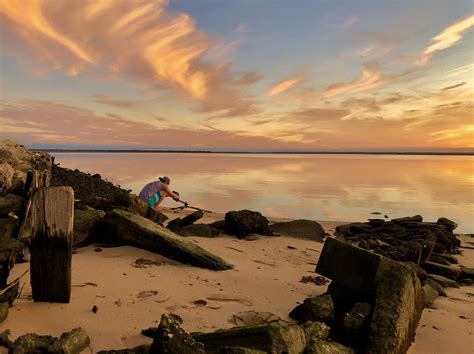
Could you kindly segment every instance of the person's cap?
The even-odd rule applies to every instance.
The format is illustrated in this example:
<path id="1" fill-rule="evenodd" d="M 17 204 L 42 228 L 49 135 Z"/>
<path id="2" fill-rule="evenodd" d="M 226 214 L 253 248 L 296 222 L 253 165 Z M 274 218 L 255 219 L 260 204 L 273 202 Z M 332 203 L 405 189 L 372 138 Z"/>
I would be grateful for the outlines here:
<path id="1" fill-rule="evenodd" d="M 159 180 L 164 183 L 169 184 L 170 184 L 170 178 L 166 176 L 162 177 L 160 177 Z"/>

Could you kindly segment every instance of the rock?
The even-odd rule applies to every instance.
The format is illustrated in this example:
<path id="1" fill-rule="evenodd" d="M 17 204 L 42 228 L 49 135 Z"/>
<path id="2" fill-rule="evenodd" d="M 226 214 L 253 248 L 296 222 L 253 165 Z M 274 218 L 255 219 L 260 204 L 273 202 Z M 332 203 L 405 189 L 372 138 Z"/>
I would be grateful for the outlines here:
<path id="1" fill-rule="evenodd" d="M 240 347 L 235 347 L 228 346 L 220 348 L 217 354 L 266 354 L 267 352 L 255 349 Z"/>
<path id="2" fill-rule="evenodd" d="M 20 284 L 18 281 L 17 283 L 11 286 L 6 292 L 1 295 L 0 296 L 0 303 L 6 302 L 11 307 L 18 296 L 20 289 Z"/>
<path id="3" fill-rule="evenodd" d="M 423 219 L 421 215 L 416 215 L 411 217 L 406 217 L 391 219 L 392 222 L 399 224 L 410 222 L 422 223 Z"/>
<path id="4" fill-rule="evenodd" d="M 443 265 L 445 265 L 449 266 L 451 263 L 445 258 L 441 256 L 433 255 L 432 254 L 429 260 L 431 262 Z"/>
<path id="5" fill-rule="evenodd" d="M 151 353 L 173 354 L 177 353 L 184 354 L 205 354 L 202 344 L 197 342 L 194 338 L 180 327 L 181 320 L 178 316 L 170 314 L 163 314 L 152 344 L 150 350 Z"/>
<path id="6" fill-rule="evenodd" d="M 221 232 L 219 230 L 214 228 L 208 224 L 193 224 L 184 227 L 178 230 L 177 233 L 182 236 L 196 236 L 213 238 L 218 236 Z"/>
<path id="7" fill-rule="evenodd" d="M 422 268 L 417 264 L 410 262 L 405 262 L 404 265 L 405 266 L 409 268 L 413 271 L 415 272 L 415 273 L 418 277 L 421 283 L 424 284 L 428 276 L 428 273 Z"/>
<path id="8" fill-rule="evenodd" d="M 92 241 L 93 229 L 97 223 L 99 221 L 105 216 L 105 212 L 101 210 L 97 210 L 92 208 L 86 208 L 85 210 L 75 209 L 74 212 L 73 242 L 73 248 L 82 247 L 88 245 Z"/>
<path id="9" fill-rule="evenodd" d="M 146 203 L 135 195 L 133 194 L 129 194 L 128 197 L 128 202 L 124 203 L 128 211 L 135 213 L 148 218 L 156 223 L 155 219 L 154 221 L 155 216 L 153 212 L 154 210 L 150 211 L 150 209 Z M 97 181 L 102 181 L 100 178 L 94 177 L 99 180 Z M 120 191 L 116 192 L 120 195 L 121 193 Z M 125 198 L 120 198 L 123 199 Z"/>
<path id="10" fill-rule="evenodd" d="M 241 210 L 239 211 L 230 211 L 225 214 L 225 219 L 226 233 L 230 235 L 235 235 L 240 238 L 244 238 L 247 234 L 254 233 L 265 235 L 273 235 L 268 225 L 268 220 L 261 213 L 253 211 L 247 210 Z"/>
<path id="11" fill-rule="evenodd" d="M 9 339 L 10 331 L 9 329 L 8 329 L 1 333 L 0 334 L 0 346 L 2 346 L 8 349 L 14 348 L 13 347 L 13 342 Z M 0 322 L 1 324 L 1 320 Z"/>
<path id="12" fill-rule="evenodd" d="M 454 280 L 435 274 L 428 274 L 428 278 L 434 280 L 444 288 L 448 287 L 459 288 L 459 284 Z"/>
<path id="13" fill-rule="evenodd" d="M 312 343 L 311 345 L 305 348 L 304 354 L 355 354 L 356 352 L 352 348 L 345 346 L 341 343 L 325 341 L 326 340 L 321 340 Z"/>
<path id="14" fill-rule="evenodd" d="M 372 306 L 367 303 L 356 303 L 350 312 L 344 317 L 343 322 L 343 336 L 344 340 L 343 343 L 348 345 L 352 347 L 360 347 L 363 343 L 368 334 L 368 327 L 370 316 L 372 310 Z"/>
<path id="15" fill-rule="evenodd" d="M 439 294 L 437 290 L 428 284 L 425 284 L 423 287 L 424 296 L 425 304 L 426 307 L 430 307 L 433 303 L 436 298 L 437 298 Z"/>
<path id="16" fill-rule="evenodd" d="M 16 170 L 13 175 L 12 184 L 8 192 L 14 194 L 21 195 L 23 191 L 25 185 L 27 174 L 24 172 L 17 170 Z"/>
<path id="17" fill-rule="evenodd" d="M 98 306 L 94 305 L 91 310 L 93 313 L 97 313 L 99 310 Z"/>
<path id="18" fill-rule="evenodd" d="M 474 268 L 463 267 L 462 270 L 460 277 L 461 281 L 463 279 L 474 279 Z"/>
<path id="19" fill-rule="evenodd" d="M 460 277 L 462 272 L 461 269 L 448 266 L 435 263 L 431 262 L 425 262 L 421 264 L 421 267 L 427 271 L 428 273 L 440 275 L 446 277 L 450 279 L 456 280 Z"/>
<path id="20" fill-rule="evenodd" d="M 450 231 L 451 231 L 455 230 L 458 226 L 459 225 L 455 222 L 447 218 L 443 217 L 442 217 L 437 220 L 437 224 L 445 225 L 447 230 Z"/>
<path id="21" fill-rule="evenodd" d="M 303 276 L 300 281 L 302 283 L 313 283 L 320 286 L 324 285 L 329 282 L 328 281 L 325 277 L 321 276 Z"/>
<path id="22" fill-rule="evenodd" d="M 20 242 L 13 238 L 15 229 L 18 221 L 14 218 L 0 218 L 0 289 L 7 285 L 8 276 L 18 253 L 21 248 Z"/>
<path id="23" fill-rule="evenodd" d="M 195 340 L 204 344 L 205 352 L 211 352 L 218 351 L 220 347 L 231 346 L 237 344 L 242 347 L 260 350 L 264 351 L 268 353 L 277 354 L 285 353 L 290 354 L 298 354 L 302 352 L 305 346 L 305 337 L 302 329 L 297 325 L 282 326 L 275 324 L 267 324 L 263 325 L 238 327 L 227 329 L 223 329 L 210 333 L 192 333 Z"/>
<path id="24" fill-rule="evenodd" d="M 427 284 L 437 291 L 440 296 L 447 297 L 447 295 L 444 289 L 439 283 L 434 280 L 430 278 L 426 279 L 426 284 Z M 426 299 L 426 293 L 425 295 L 425 301 Z"/>
<path id="25" fill-rule="evenodd" d="M 402 264 L 386 258 L 381 257 L 375 280 L 375 303 L 369 331 L 366 353 L 405 353 L 408 349 L 414 339 L 417 326 L 420 319 L 424 306 L 424 296 L 420 281 L 414 272 Z"/>
<path id="26" fill-rule="evenodd" d="M 225 220 L 219 220 L 209 224 L 211 227 L 220 231 L 220 233 L 225 233 Z"/>
<path id="27" fill-rule="evenodd" d="M 163 224 L 168 218 L 166 215 L 153 209 L 154 208 L 148 208 L 147 212 L 145 216 L 148 219 L 158 224 Z"/>
<path id="28" fill-rule="evenodd" d="M 176 232 L 182 228 L 192 224 L 196 221 L 202 218 L 204 214 L 203 211 L 199 210 L 188 215 L 183 218 L 178 218 L 173 220 L 168 223 L 167 228 L 174 232 Z"/>
<path id="29" fill-rule="evenodd" d="M 324 294 L 319 296 L 305 299 L 303 304 L 299 305 L 294 309 L 290 312 L 289 317 L 303 323 L 307 321 L 316 321 L 323 322 L 330 325 L 334 322 L 334 304 L 332 299 L 329 294 Z"/>
<path id="30" fill-rule="evenodd" d="M 308 321 L 302 327 L 304 331 L 306 342 L 306 346 L 308 346 L 315 342 L 319 340 L 325 340 L 328 338 L 331 328 L 326 324 L 322 322 L 316 321 L 312 322 Z"/>
<path id="31" fill-rule="evenodd" d="M 107 214 L 101 222 L 99 222 L 96 228 L 97 237 L 102 236 L 102 241 L 117 244 L 124 244 L 148 250 L 183 263 L 187 263 L 196 266 L 216 270 L 224 270 L 233 268 L 233 266 L 227 263 L 221 258 L 210 253 L 192 242 L 185 240 L 171 231 L 152 222 L 144 217 L 121 210 L 115 209 Z"/>
<path id="32" fill-rule="evenodd" d="M 13 183 L 13 179 L 14 173 L 15 171 L 11 165 L 6 162 L 1 162 L 0 160 L 0 192 L 4 192 L 9 191 Z"/>
<path id="33" fill-rule="evenodd" d="M 97 354 L 148 354 L 152 353 L 150 351 L 151 345 L 141 345 L 134 348 L 129 349 L 111 350 L 105 350 L 97 352 Z"/>
<path id="34" fill-rule="evenodd" d="M 453 264 L 457 264 L 459 263 L 458 259 L 454 256 L 450 254 L 446 254 L 434 253 L 433 251 L 432 256 L 442 257 L 448 261 L 449 263 Z"/>
<path id="35" fill-rule="evenodd" d="M 327 238 L 322 251 L 316 268 L 316 272 L 322 275 L 348 287 L 356 291 L 364 292 L 365 291 L 373 290 L 374 286 L 375 277 L 380 261 L 380 256 L 350 245 L 332 238 Z"/>
<path id="36" fill-rule="evenodd" d="M 282 222 L 276 223 L 270 226 L 271 231 L 278 234 L 282 234 L 296 237 L 306 239 L 322 242 L 325 235 L 324 229 L 322 227 L 318 222 L 310 220 L 300 219 L 302 220 L 295 220 L 287 222 Z"/>
<path id="37" fill-rule="evenodd" d="M 69 332 L 63 333 L 59 339 L 54 337 L 34 334 L 26 334 L 18 338 L 12 345 L 8 353 L 15 354 L 46 353 L 57 354 L 77 354 L 81 352 L 90 345 L 90 340 L 83 328 L 76 328 Z"/>
<path id="38" fill-rule="evenodd" d="M 8 302 L 1 302 L 0 305 L 0 323 L 3 323 L 7 317 L 8 316 L 9 306 Z"/>
<path id="39" fill-rule="evenodd" d="M 384 225 L 385 221 L 384 219 L 368 219 L 368 224 L 374 228 L 380 227 Z"/>
<path id="40" fill-rule="evenodd" d="M 13 214 L 19 215 L 21 211 L 23 206 L 24 198 L 14 194 L 7 194 L 3 196 L 0 195 L 0 217 L 4 217 L 6 216 L 10 213 L 15 213 Z"/>

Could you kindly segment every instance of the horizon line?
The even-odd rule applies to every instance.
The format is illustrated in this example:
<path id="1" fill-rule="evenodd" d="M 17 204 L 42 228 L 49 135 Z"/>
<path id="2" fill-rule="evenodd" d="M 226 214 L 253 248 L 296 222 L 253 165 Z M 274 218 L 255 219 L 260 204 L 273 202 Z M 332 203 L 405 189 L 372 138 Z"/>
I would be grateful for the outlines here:
<path id="1" fill-rule="evenodd" d="M 392 151 L 377 151 L 359 150 L 361 151 L 351 150 L 348 151 L 342 150 L 333 151 L 329 150 L 315 150 L 297 151 L 275 150 L 269 151 L 247 150 L 242 151 L 228 150 L 210 150 L 162 149 L 77 149 L 49 148 L 45 149 L 35 148 L 30 149 L 36 151 L 67 153 L 194 153 L 217 154 L 294 154 L 292 155 L 303 154 L 337 155 L 350 154 L 355 155 L 359 154 L 366 155 L 431 155 L 474 156 L 474 151 L 470 152 L 466 151 Z"/>

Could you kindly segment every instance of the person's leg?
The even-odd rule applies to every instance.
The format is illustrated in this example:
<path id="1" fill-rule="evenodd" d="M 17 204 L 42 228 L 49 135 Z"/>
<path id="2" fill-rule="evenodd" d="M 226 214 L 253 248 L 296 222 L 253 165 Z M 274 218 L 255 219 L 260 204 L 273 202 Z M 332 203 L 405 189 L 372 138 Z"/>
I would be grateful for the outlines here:
<path id="1" fill-rule="evenodd" d="M 161 211 L 161 208 L 159 206 L 163 201 L 166 197 L 168 195 L 163 195 L 165 194 L 160 192 L 162 191 L 156 193 L 159 194 L 159 198 L 158 200 L 152 208 L 156 211 Z"/>

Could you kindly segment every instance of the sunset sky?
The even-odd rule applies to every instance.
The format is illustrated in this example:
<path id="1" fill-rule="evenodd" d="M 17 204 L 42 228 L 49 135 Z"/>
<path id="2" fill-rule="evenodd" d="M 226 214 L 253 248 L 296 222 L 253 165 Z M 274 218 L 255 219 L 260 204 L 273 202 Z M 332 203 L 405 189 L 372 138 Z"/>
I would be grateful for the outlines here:
<path id="1" fill-rule="evenodd" d="M 230 0 L 0 0 L 0 139 L 11 138 L 31 147 L 116 148 L 161 148 L 245 150 L 433 150 L 453 150 L 474 151 L 473 79 L 474 75 L 474 8 L 471 0 Z"/>

